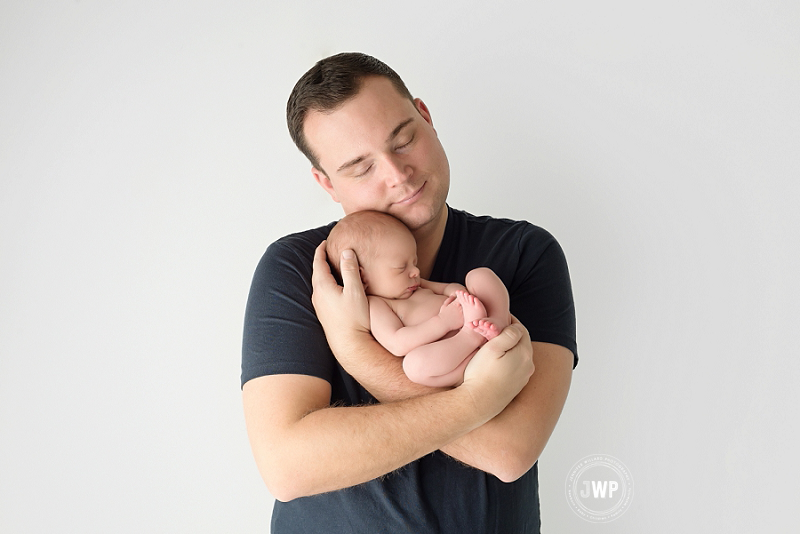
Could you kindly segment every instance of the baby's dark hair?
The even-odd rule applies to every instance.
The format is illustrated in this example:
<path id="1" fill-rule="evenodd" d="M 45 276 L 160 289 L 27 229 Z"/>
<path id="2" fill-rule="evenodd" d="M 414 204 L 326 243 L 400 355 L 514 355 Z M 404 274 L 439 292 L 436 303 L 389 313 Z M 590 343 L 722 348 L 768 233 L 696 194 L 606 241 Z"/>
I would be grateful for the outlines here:
<path id="1" fill-rule="evenodd" d="M 348 249 L 353 249 L 360 265 L 368 264 L 376 258 L 380 250 L 380 239 L 392 231 L 411 232 L 404 224 L 393 216 L 386 213 L 369 210 L 350 213 L 337 222 L 327 238 L 326 248 L 328 261 L 336 277 L 341 281 L 341 275 L 339 271 L 339 264 L 342 251 Z"/>

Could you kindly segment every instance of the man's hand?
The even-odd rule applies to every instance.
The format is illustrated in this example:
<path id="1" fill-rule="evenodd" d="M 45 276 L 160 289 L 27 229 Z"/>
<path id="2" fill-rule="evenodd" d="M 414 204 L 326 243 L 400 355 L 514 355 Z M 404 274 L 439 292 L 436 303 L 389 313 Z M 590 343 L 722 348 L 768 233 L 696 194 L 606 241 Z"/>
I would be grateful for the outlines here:
<path id="1" fill-rule="evenodd" d="M 335 355 L 339 354 L 339 350 L 345 349 L 353 335 L 365 334 L 369 335 L 370 325 L 368 301 L 360 277 L 358 263 L 353 250 L 343 250 L 340 266 L 344 287 L 339 286 L 333 276 L 326 260 L 326 240 L 316 248 L 313 264 L 312 285 L 313 289 L 312 302 L 319 320 L 323 327 L 329 344 Z"/>
<path id="2" fill-rule="evenodd" d="M 558 421 L 569 391 L 573 364 L 573 353 L 568 349 L 558 345 L 534 341 L 531 346 L 533 360 L 536 368 L 525 387 L 501 413 L 486 424 L 460 439 L 443 447 L 442 451 L 465 463 L 494 474 L 504 482 L 511 482 L 526 473 L 539 458 Z"/>
<path id="3" fill-rule="evenodd" d="M 514 318 L 512 324 L 506 328 L 496 337 L 486 343 L 475 355 L 465 369 L 463 387 L 469 388 L 475 403 L 481 409 L 487 408 L 498 413 L 504 409 L 525 386 L 534 372 L 531 341 L 526 328 Z"/>
<path id="4" fill-rule="evenodd" d="M 326 260 L 326 243 L 324 240 L 316 249 L 313 263 L 312 282 L 312 302 L 319 320 L 324 330 L 329 347 L 340 365 L 366 389 L 381 402 L 394 402 L 430 393 L 436 389 L 413 383 L 407 377 L 402 368 L 403 360 L 393 355 L 375 340 L 370 329 L 370 307 L 361 280 L 357 259 L 354 254 L 351 258 L 347 250 L 343 251 L 340 266 L 344 287 L 338 285 Z"/>

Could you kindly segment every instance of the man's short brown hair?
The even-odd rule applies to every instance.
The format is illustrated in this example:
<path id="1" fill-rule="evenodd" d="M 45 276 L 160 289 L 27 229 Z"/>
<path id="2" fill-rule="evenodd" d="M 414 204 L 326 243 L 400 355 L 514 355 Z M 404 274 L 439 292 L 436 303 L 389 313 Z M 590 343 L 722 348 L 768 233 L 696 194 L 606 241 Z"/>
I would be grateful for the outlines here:
<path id="1" fill-rule="evenodd" d="M 361 53 L 349 52 L 334 55 L 319 61 L 299 79 L 292 91 L 287 104 L 287 125 L 292 139 L 300 151 L 307 157 L 314 167 L 323 172 L 317 157 L 311 149 L 304 134 L 303 126 L 307 111 L 332 112 L 358 93 L 365 77 L 372 76 L 382 76 L 390 80 L 400 95 L 406 97 L 413 102 L 413 98 L 398 74 L 386 64 L 371 56 Z"/>

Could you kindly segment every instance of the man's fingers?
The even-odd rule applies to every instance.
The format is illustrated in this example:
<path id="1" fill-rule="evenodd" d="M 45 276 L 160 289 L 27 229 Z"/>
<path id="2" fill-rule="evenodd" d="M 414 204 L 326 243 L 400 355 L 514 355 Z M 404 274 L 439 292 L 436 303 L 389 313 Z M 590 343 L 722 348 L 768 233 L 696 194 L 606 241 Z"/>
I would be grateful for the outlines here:
<path id="1" fill-rule="evenodd" d="M 340 262 L 340 270 L 345 290 L 352 289 L 356 289 L 363 293 L 363 286 L 359 270 L 358 262 L 354 253 L 353 250 L 347 249 L 342 252 Z"/>
<path id="2" fill-rule="evenodd" d="M 511 325 L 517 327 L 521 333 L 523 337 L 527 342 L 531 342 L 529 333 L 527 329 L 517 318 L 510 314 L 511 321 Z"/>
<path id="3" fill-rule="evenodd" d="M 360 274 L 357 260 L 353 251 L 349 249 L 342 252 L 340 263 L 340 271 L 345 291 L 353 292 L 361 298 L 366 299 Z M 313 262 L 312 281 L 312 286 L 318 288 L 337 287 L 341 290 L 331 272 L 330 266 L 327 261 L 326 241 L 322 241 L 315 250 Z"/>
<path id="4" fill-rule="evenodd" d="M 326 248 L 326 241 L 322 241 L 315 251 L 313 262 L 312 279 L 312 286 L 317 287 L 324 287 L 327 285 L 331 285 L 336 286 L 337 284 L 331 272 L 330 266 L 327 261 Z"/>
<path id="5" fill-rule="evenodd" d="M 318 246 L 315 251 L 313 262 L 313 270 L 315 276 L 318 272 L 323 273 L 330 273 L 330 268 L 327 262 L 326 255 L 326 242 L 324 239 Z"/>
<path id="6" fill-rule="evenodd" d="M 369 305 L 362 280 L 357 259 L 353 250 L 347 249 L 342 252 L 340 263 L 340 270 L 344 287 L 343 292 L 344 297 L 344 302 L 347 308 L 347 313 L 352 315 L 364 331 L 369 331 L 370 325 Z"/>
<path id="7" fill-rule="evenodd" d="M 515 323 L 503 329 L 501 333 L 491 340 L 486 343 L 486 348 L 493 351 L 497 356 L 501 356 L 506 352 L 516 346 L 524 334 L 523 329 Z"/>

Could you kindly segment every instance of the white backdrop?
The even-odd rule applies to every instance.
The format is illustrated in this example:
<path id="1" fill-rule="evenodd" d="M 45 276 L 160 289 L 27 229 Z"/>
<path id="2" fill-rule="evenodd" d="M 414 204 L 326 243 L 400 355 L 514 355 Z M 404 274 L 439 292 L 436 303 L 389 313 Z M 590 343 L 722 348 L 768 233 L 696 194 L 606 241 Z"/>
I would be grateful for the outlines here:
<path id="1" fill-rule="evenodd" d="M 291 143 L 284 123 L 284 103 L 296 79 L 320 57 L 346 50 L 366 51 L 390 63 L 428 106 L 453 168 L 450 204 L 476 213 L 527 219 L 552 231 L 562 243 L 570 263 L 578 314 L 580 362 L 564 414 L 540 462 L 543 524 L 548 532 L 622 533 L 787 531 L 797 502 L 798 345 L 800 230 L 800 4 L 789 0 L 644 2 L 624 1 L 379 3 L 367 2 L 125 2 L 4 0 L 0 6 L 0 531 L 11 533 L 72 532 L 267 532 L 272 502 L 250 457 L 241 410 L 239 383 L 241 324 L 250 278 L 265 247 L 279 236 L 336 220 L 341 211 L 312 180 L 307 163 Z M 611 524 L 589 524 L 571 511 L 564 496 L 565 479 L 576 460 L 593 453 L 610 454 L 625 463 L 635 480 L 635 498 L 626 513 Z"/>

